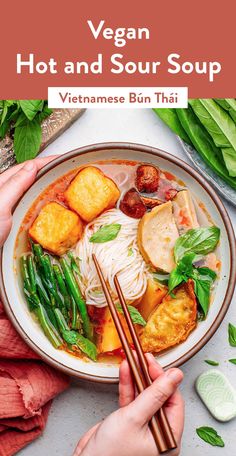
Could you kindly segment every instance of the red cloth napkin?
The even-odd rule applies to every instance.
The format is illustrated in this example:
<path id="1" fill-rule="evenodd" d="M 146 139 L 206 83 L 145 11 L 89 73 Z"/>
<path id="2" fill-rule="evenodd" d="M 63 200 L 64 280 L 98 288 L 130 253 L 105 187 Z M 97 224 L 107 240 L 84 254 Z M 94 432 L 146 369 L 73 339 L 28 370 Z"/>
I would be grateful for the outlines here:
<path id="1" fill-rule="evenodd" d="M 69 383 L 69 378 L 43 363 L 38 356 L 25 343 L 17 333 L 4 312 L 2 304 L 0 302 L 0 456 L 10 456 L 14 454 L 41 434 L 45 427 L 51 403 L 53 398 L 68 387 Z"/>

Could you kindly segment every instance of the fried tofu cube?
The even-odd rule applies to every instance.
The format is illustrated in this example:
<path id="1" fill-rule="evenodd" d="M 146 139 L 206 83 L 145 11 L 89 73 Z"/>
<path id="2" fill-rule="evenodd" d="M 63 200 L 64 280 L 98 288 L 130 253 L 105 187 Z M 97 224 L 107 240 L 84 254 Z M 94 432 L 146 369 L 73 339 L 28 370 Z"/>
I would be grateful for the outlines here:
<path id="1" fill-rule="evenodd" d="M 92 166 L 88 166 L 80 171 L 70 184 L 65 194 L 66 199 L 68 206 L 79 214 L 84 221 L 90 222 L 104 211 L 113 207 L 114 207 L 120 195 L 120 191 L 114 182 L 110 178 L 106 177 L 102 171 L 97 168 Z"/>
<path id="2" fill-rule="evenodd" d="M 57 255 L 62 255 L 80 239 L 83 229 L 83 224 L 78 215 L 60 204 L 56 202 L 49 202 L 41 210 L 30 229 L 29 232 L 30 237 L 44 248 Z"/>

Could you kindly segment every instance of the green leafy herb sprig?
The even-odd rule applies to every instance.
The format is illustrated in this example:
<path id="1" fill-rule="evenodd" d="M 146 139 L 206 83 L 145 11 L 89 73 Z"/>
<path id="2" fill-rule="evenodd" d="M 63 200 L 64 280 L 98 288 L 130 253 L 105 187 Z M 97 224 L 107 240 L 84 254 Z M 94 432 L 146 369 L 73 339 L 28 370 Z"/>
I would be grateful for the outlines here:
<path id="1" fill-rule="evenodd" d="M 35 158 L 39 151 L 42 140 L 42 132 L 41 125 L 42 121 L 52 113 L 52 110 L 48 108 L 47 101 L 41 100 L 0 100 L 0 139 L 3 139 L 10 130 L 13 132 L 14 140 L 14 152 L 18 163 L 25 162 L 23 161 Z"/>
<path id="2" fill-rule="evenodd" d="M 223 439 L 219 436 L 217 432 L 214 428 L 206 426 L 203 426 L 196 429 L 197 435 L 203 440 L 209 444 L 213 446 L 224 447 L 225 445 Z"/>
<path id="3" fill-rule="evenodd" d="M 189 230 L 183 235 L 179 237 L 175 245 L 174 252 L 175 258 L 177 265 L 170 274 L 168 282 L 168 286 L 170 294 L 178 286 L 182 283 L 192 279 L 194 283 L 194 287 L 197 298 L 205 318 L 209 308 L 211 287 L 217 275 L 214 271 L 207 267 L 194 267 L 193 262 L 214 250 L 220 238 L 220 229 L 215 226 L 212 226 L 207 228 L 198 228 Z"/>
<path id="4" fill-rule="evenodd" d="M 93 243 L 103 243 L 108 242 L 113 240 L 117 237 L 119 232 L 121 228 L 120 224 L 113 223 L 113 224 L 104 225 L 103 227 L 99 228 L 99 230 L 94 233 L 90 238 L 89 241 Z"/>

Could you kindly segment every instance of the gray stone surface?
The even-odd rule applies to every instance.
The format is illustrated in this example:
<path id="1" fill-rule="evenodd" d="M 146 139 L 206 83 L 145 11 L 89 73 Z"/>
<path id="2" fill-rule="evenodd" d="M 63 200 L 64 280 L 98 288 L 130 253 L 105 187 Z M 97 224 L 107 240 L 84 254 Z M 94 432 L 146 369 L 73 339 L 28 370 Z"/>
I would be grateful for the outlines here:
<path id="1" fill-rule="evenodd" d="M 231 306 L 220 328 L 207 345 L 191 360 L 183 366 L 185 377 L 182 389 L 186 404 L 186 419 L 181 456 L 215 456 L 219 455 L 232 456 L 236 454 L 236 420 L 226 424 L 217 423 L 209 414 L 194 391 L 194 381 L 201 372 L 209 368 L 204 362 L 204 359 L 214 359 L 220 361 L 220 368 L 228 377 L 236 388 L 236 367 L 226 361 L 232 357 L 236 358 L 236 348 L 229 347 L 227 339 L 227 325 L 229 321 L 236 323 L 236 308 L 234 295 Z M 22 456 L 43 456 L 47 454 L 51 456 L 71 456 L 77 441 L 83 433 L 117 407 L 117 386 L 97 385 L 73 380 L 71 388 L 54 401 L 44 435 L 19 453 Z M 150 110 L 104 110 L 96 109 L 87 111 L 74 125 L 46 149 L 44 155 L 63 153 L 80 146 L 105 141 L 131 141 L 159 147 L 187 161 L 186 157 L 177 139 Z M 226 443 L 225 448 L 219 448 L 211 447 L 200 440 L 195 433 L 195 428 L 203 425 L 207 425 L 215 427 Z M 227 204 L 227 208 L 236 229 L 236 209 Z"/>

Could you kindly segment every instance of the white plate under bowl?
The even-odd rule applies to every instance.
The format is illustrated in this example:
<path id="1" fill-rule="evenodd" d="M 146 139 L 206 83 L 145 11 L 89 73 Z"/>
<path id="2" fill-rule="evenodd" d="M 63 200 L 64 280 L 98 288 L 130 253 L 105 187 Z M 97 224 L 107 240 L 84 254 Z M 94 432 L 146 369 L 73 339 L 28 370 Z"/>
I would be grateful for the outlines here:
<path id="1" fill-rule="evenodd" d="M 100 382 L 118 382 L 118 365 L 103 363 L 86 362 L 54 348 L 45 336 L 37 323 L 33 320 L 28 308 L 20 285 L 13 268 L 14 258 L 14 250 L 17 234 L 26 213 L 34 201 L 45 188 L 60 176 L 79 166 L 102 160 L 110 160 L 114 159 L 129 160 L 140 162 L 151 162 L 155 165 L 174 174 L 190 188 L 196 198 L 203 202 L 213 221 L 221 230 L 221 238 L 220 245 L 222 265 L 219 281 L 215 295 L 206 320 L 199 323 L 197 327 L 190 335 L 186 341 L 158 357 L 159 361 L 163 367 L 177 366 L 188 360 L 192 356 L 210 339 L 223 319 L 231 300 L 236 278 L 235 243 L 234 234 L 230 220 L 223 204 L 213 189 L 199 173 L 179 159 L 161 150 L 141 145 L 121 143 L 105 143 L 86 147 L 75 150 L 57 158 L 41 170 L 36 181 L 19 201 L 14 211 L 12 231 L 1 252 L 1 267 L 0 282 L 2 298 L 7 312 L 17 330 L 24 339 L 45 361 L 68 374 L 82 378 Z"/>

